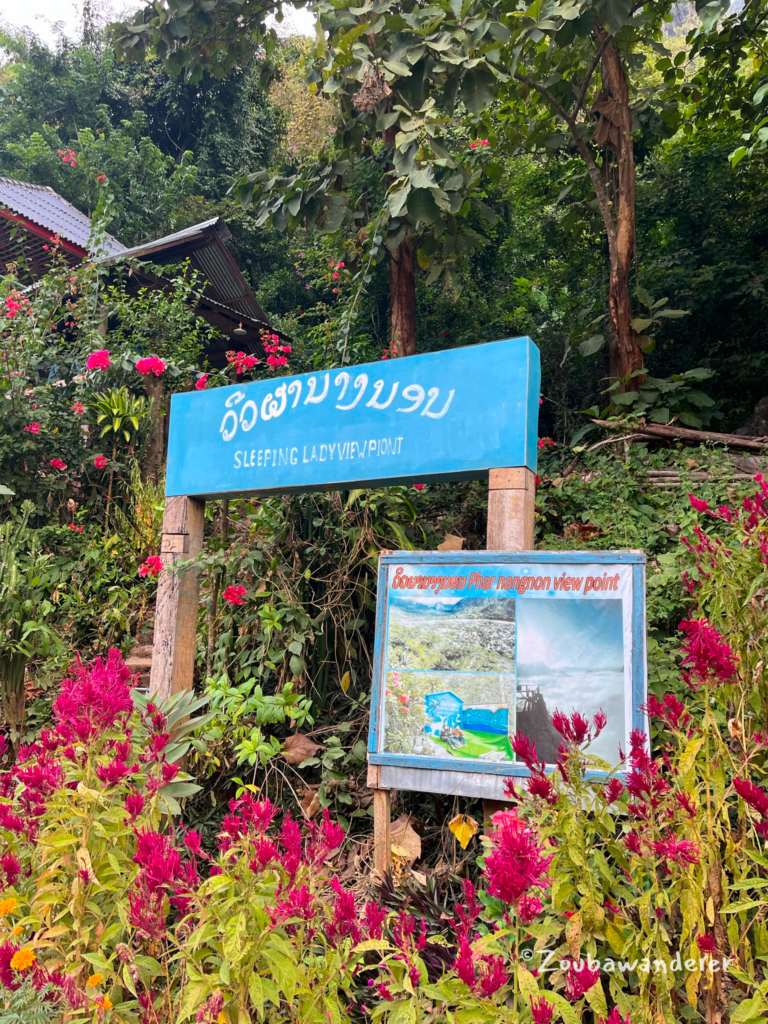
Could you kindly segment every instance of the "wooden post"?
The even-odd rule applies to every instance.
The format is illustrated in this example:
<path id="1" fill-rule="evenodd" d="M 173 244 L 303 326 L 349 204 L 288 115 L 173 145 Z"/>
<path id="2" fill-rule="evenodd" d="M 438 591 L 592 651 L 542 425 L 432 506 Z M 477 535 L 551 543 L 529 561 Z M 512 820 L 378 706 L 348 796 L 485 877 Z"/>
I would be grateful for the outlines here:
<path id="1" fill-rule="evenodd" d="M 522 551 L 533 550 L 535 526 L 535 473 L 526 467 L 489 470 L 489 481 L 487 536 L 487 550 Z M 488 822 L 497 811 L 506 805 L 500 801 L 483 800 L 484 821 Z"/>
<path id="2" fill-rule="evenodd" d="M 187 496 L 166 497 L 162 529 L 161 556 L 164 567 L 159 579 L 155 618 L 153 656 L 150 683 L 150 694 L 163 700 L 180 691 L 190 691 L 193 686 L 194 660 L 199 593 L 198 570 L 193 568 L 177 572 L 174 567 L 177 562 L 195 557 L 201 552 L 203 544 L 205 501 Z"/>
<path id="3" fill-rule="evenodd" d="M 379 790 L 379 777 L 380 769 L 379 765 L 372 765 L 369 769 L 369 787 L 373 786 L 374 796 L 374 869 L 380 877 L 389 870 L 390 853 L 392 845 L 391 827 L 392 815 L 392 800 L 389 790 Z M 375 783 L 370 779 L 372 771 L 376 774 Z"/>

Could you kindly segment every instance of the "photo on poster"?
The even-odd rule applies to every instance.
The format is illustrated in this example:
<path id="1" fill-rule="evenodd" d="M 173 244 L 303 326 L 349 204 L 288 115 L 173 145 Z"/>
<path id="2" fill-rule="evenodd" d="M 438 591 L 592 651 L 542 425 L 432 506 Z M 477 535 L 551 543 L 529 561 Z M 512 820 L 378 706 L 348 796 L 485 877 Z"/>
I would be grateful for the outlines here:
<path id="1" fill-rule="evenodd" d="M 387 655 L 387 668 L 396 669 L 466 672 L 491 671 L 515 673 L 515 599 L 510 596 L 470 596 L 403 594 L 395 593 L 390 598 Z"/>
<path id="2" fill-rule="evenodd" d="M 424 756 L 470 759 L 488 762 L 514 761 L 509 737 L 514 734 L 515 698 L 515 680 L 513 674 L 390 671 L 386 673 L 384 751 L 391 753 L 413 753 Z"/>
<path id="3" fill-rule="evenodd" d="M 518 603 L 517 728 L 536 742 L 539 758 L 554 764 L 560 737 L 551 723 L 553 711 L 558 710 L 570 715 L 575 710 L 591 720 L 600 710 L 606 715 L 607 725 L 590 746 L 589 753 L 615 764 L 619 759 L 619 746 L 626 746 L 625 727 L 626 721 L 623 610 L 622 600 L 600 599 L 591 600 L 540 598 Z M 521 715 L 521 705 L 528 707 Z"/>

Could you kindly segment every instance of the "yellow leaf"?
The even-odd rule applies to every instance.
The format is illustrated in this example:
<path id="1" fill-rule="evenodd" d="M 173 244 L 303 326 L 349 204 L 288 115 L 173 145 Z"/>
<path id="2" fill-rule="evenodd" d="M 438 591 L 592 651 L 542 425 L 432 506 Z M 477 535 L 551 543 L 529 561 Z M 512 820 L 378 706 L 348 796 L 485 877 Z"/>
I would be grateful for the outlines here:
<path id="1" fill-rule="evenodd" d="M 699 737 L 691 740 L 687 745 L 678 765 L 679 771 L 681 775 L 685 775 L 692 767 L 695 761 L 697 755 L 704 742 L 704 737 Z"/>
<path id="2" fill-rule="evenodd" d="M 519 986 L 521 993 L 525 996 L 538 995 L 539 991 L 539 985 L 535 977 L 520 963 L 517 963 L 516 969 Z"/>
<path id="3" fill-rule="evenodd" d="M 449 828 L 460 844 L 465 850 L 470 840 L 478 831 L 478 823 L 474 819 L 467 815 L 459 814 L 449 823 Z"/>
<path id="4" fill-rule="evenodd" d="M 345 694 L 348 692 L 350 684 L 350 671 L 345 672 L 340 681 L 341 688 Z"/>

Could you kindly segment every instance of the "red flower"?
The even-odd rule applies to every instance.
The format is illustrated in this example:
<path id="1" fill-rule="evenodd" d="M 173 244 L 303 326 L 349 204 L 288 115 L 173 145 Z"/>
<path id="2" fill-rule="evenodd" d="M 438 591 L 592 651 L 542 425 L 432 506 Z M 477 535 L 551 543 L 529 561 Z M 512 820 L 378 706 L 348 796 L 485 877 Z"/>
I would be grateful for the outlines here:
<path id="1" fill-rule="evenodd" d="M 51 467 L 55 469 L 64 470 L 67 468 L 67 464 L 60 459 L 56 458 L 52 458 L 50 462 Z"/>
<path id="2" fill-rule="evenodd" d="M 209 374 L 205 373 L 197 381 L 195 385 L 195 389 L 199 391 L 206 389 Z"/>
<path id="3" fill-rule="evenodd" d="M 89 355 L 86 366 L 88 370 L 106 370 L 111 364 L 111 358 L 108 350 L 97 350 Z"/>
<path id="4" fill-rule="evenodd" d="M 67 524 L 68 528 L 74 532 L 82 533 L 84 528 L 83 525 L 79 525 L 79 526 L 74 523 Z"/>
<path id="5" fill-rule="evenodd" d="M 72 407 L 72 411 L 77 414 L 81 415 L 85 413 L 85 409 L 81 402 L 75 402 Z"/>
<path id="6" fill-rule="evenodd" d="M 29 432 L 35 435 L 40 434 L 40 426 L 38 422 L 34 422 L 22 428 L 24 432 Z"/>
<path id="7" fill-rule="evenodd" d="M 424 484 L 415 484 L 413 485 L 414 489 L 415 489 L 419 491 L 423 491 L 424 487 Z"/>
<path id="8" fill-rule="evenodd" d="M 736 673 L 736 658 L 727 641 L 707 619 L 691 619 L 680 623 L 679 628 L 687 635 L 683 645 L 684 656 L 682 666 L 690 666 L 690 671 L 684 672 L 684 677 L 690 688 L 697 689 L 706 681 L 714 678 L 715 685 L 731 681 Z"/>
<path id="9" fill-rule="evenodd" d="M 99 469 L 103 469 L 107 464 L 107 459 L 104 455 L 99 455 L 94 458 L 94 464 L 95 468 Z"/>
<path id="10" fill-rule="evenodd" d="M 247 594 L 247 588 L 241 585 L 233 585 L 226 588 L 222 594 L 222 598 L 225 603 L 231 606 L 242 606 L 244 603 L 243 597 Z"/>
<path id="11" fill-rule="evenodd" d="M 157 357 L 146 357 L 138 360 L 136 364 L 136 371 L 145 376 L 151 373 L 158 377 L 165 371 L 166 367 L 165 362 Z"/>
<path id="12" fill-rule="evenodd" d="M 107 175 L 105 174 L 101 174 L 97 176 L 97 182 L 102 182 L 107 180 Z"/>
<path id="13" fill-rule="evenodd" d="M 149 556 L 143 564 L 139 568 L 139 575 L 142 577 L 150 576 L 155 577 L 164 569 L 164 564 L 160 557 L 156 555 L 154 556 Z"/>
<path id="14" fill-rule="evenodd" d="M 555 442 L 549 437 L 545 437 L 538 440 L 537 445 L 538 449 L 543 449 L 550 446 L 554 446 Z"/>

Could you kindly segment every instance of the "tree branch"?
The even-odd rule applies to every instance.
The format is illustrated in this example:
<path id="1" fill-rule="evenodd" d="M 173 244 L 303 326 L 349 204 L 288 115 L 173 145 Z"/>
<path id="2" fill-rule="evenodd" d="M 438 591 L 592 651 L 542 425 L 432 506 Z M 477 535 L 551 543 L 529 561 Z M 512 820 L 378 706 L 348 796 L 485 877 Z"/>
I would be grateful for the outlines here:
<path id="1" fill-rule="evenodd" d="M 515 71 L 514 78 L 533 89 L 543 96 L 569 128 L 582 158 L 590 175 L 604 222 L 611 254 L 616 251 L 617 239 L 616 226 L 612 217 L 608 195 L 600 176 L 600 171 L 592 154 L 578 130 L 578 126 L 575 120 L 551 92 L 544 86 L 525 75 Z"/>
<path id="2" fill-rule="evenodd" d="M 601 59 L 610 37 L 606 36 L 602 41 L 591 62 L 586 74 L 572 111 L 571 117 L 575 120 L 584 101 L 592 77 Z"/>

